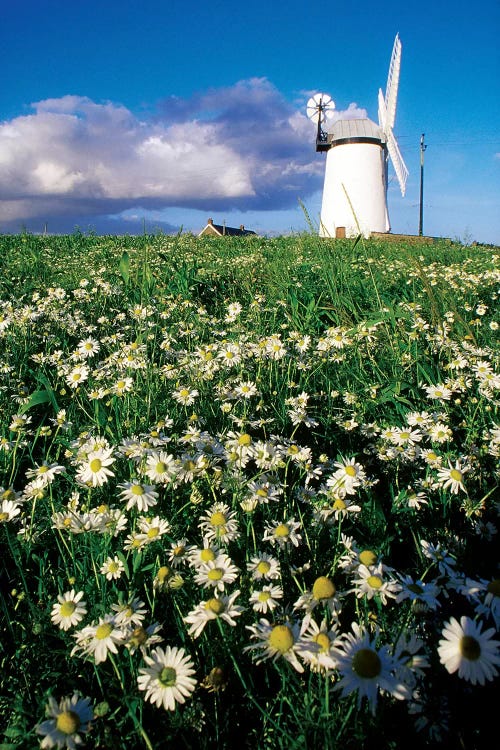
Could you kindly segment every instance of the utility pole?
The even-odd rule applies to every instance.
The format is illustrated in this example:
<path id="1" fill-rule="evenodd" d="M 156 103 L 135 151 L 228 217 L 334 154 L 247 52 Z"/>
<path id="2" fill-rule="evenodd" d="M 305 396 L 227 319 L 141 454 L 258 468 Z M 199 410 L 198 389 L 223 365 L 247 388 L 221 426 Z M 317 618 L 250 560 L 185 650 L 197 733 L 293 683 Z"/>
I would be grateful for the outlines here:
<path id="1" fill-rule="evenodd" d="M 420 199 L 419 222 L 419 235 L 422 236 L 423 234 L 423 188 L 424 166 L 424 153 L 427 147 L 424 143 L 424 134 L 422 134 L 420 141 Z"/>

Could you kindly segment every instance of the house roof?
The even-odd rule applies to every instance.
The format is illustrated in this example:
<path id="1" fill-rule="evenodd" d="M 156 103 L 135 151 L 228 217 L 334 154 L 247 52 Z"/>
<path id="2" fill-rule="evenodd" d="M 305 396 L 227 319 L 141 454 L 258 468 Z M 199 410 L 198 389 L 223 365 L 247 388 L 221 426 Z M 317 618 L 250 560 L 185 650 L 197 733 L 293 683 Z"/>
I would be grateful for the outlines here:
<path id="1" fill-rule="evenodd" d="M 225 225 L 214 224 L 213 220 L 209 217 L 207 224 L 198 236 L 205 234 L 213 234 L 223 236 L 242 236 L 255 235 L 255 232 L 247 229 L 242 225 L 238 228 L 229 227 Z"/>

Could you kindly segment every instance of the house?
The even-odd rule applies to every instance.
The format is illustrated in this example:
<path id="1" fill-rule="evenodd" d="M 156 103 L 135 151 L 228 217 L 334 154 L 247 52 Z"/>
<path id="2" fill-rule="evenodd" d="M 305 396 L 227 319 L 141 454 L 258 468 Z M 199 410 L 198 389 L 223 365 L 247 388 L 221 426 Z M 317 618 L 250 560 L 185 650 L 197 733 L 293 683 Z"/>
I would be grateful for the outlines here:
<path id="1" fill-rule="evenodd" d="M 205 236 L 247 236 L 256 235 L 256 233 L 250 230 L 248 230 L 242 225 L 238 228 L 227 227 L 225 224 L 223 225 L 214 224 L 213 219 L 209 218 L 205 227 L 198 235 L 198 237 Z"/>

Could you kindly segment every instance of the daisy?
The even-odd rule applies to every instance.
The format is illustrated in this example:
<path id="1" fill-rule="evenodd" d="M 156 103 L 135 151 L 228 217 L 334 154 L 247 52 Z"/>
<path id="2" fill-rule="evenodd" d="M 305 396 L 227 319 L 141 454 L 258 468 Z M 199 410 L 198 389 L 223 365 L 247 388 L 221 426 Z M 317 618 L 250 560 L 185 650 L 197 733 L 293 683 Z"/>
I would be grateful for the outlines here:
<path id="1" fill-rule="evenodd" d="M 107 482 L 109 477 L 115 474 L 108 468 L 115 460 L 112 456 L 113 448 L 99 448 L 96 450 L 89 452 L 85 461 L 79 467 L 76 474 L 76 480 L 81 484 L 94 487 L 101 486 Z"/>
<path id="2" fill-rule="evenodd" d="M 20 504 L 14 501 L 3 499 L 0 508 L 0 523 L 6 523 L 10 521 L 15 518 L 21 513 L 21 509 Z"/>
<path id="3" fill-rule="evenodd" d="M 238 527 L 236 519 L 236 513 L 230 510 L 229 506 L 223 503 L 218 502 L 213 504 L 205 515 L 201 517 L 198 525 L 200 528 L 204 537 L 208 542 L 212 541 L 224 543 L 231 541 L 239 537 Z"/>
<path id="4" fill-rule="evenodd" d="M 254 611 L 263 613 L 272 612 L 279 604 L 279 600 L 283 598 L 283 589 L 279 586 L 270 584 L 262 586 L 264 587 L 259 590 L 254 590 L 251 595 L 249 601 Z"/>
<path id="5" fill-rule="evenodd" d="M 212 588 L 220 592 L 224 591 L 226 584 L 232 583 L 238 576 L 239 570 L 232 562 L 229 556 L 221 554 L 214 560 L 203 564 L 198 567 L 194 577 L 195 582 L 205 588 Z"/>
<path id="6" fill-rule="evenodd" d="M 453 616 L 442 631 L 443 638 L 439 641 L 438 652 L 441 662 L 449 673 L 455 673 L 458 669 L 458 676 L 474 684 L 484 685 L 486 680 L 491 681 L 497 676 L 498 672 L 496 668 L 500 663 L 500 642 L 491 638 L 495 633 L 495 629 L 491 628 L 483 632 L 481 623 L 473 620 L 466 616 L 462 616 L 459 623 Z"/>
<path id="7" fill-rule="evenodd" d="M 396 596 L 396 602 L 399 603 L 408 599 L 414 608 L 421 610 L 434 610 L 441 606 L 438 597 L 441 591 L 438 585 L 433 582 L 424 582 L 418 579 L 415 580 L 412 576 L 406 574 L 398 576 L 401 583 L 401 589 Z"/>
<path id="8" fill-rule="evenodd" d="M 298 650 L 300 635 L 298 623 L 287 622 L 282 624 L 272 625 L 267 619 L 261 618 L 258 623 L 250 626 L 244 626 L 251 632 L 251 639 L 257 642 L 243 648 L 243 652 L 247 652 L 256 650 L 261 652 L 256 661 L 257 665 L 267 659 L 271 659 L 275 662 L 280 658 L 287 660 L 297 672 L 302 673 L 304 669 L 298 658 Z"/>
<path id="9" fill-rule="evenodd" d="M 166 484 L 172 481 L 175 477 L 176 472 L 175 463 L 173 456 L 163 451 L 151 451 L 146 460 L 146 465 L 144 473 L 152 482 Z"/>
<path id="10" fill-rule="evenodd" d="M 485 593 L 484 600 L 477 605 L 476 612 L 479 614 L 492 617 L 498 630 L 500 626 L 500 579 L 496 578 L 484 583 L 484 591 Z"/>
<path id="11" fill-rule="evenodd" d="M 110 608 L 116 613 L 113 618 L 116 625 L 129 627 L 142 625 L 145 615 L 147 611 L 143 602 L 137 598 L 134 598 L 128 602 L 115 604 Z"/>
<path id="12" fill-rule="evenodd" d="M 402 681 L 412 692 L 416 686 L 418 679 L 425 676 L 424 670 L 430 666 L 429 662 L 424 654 L 418 653 L 423 649 L 424 643 L 416 635 L 412 634 L 408 637 L 403 633 L 398 639 L 395 645 L 393 653 L 393 657 L 396 663 L 394 675 Z"/>
<path id="13" fill-rule="evenodd" d="M 327 480 L 327 486 L 332 488 L 332 490 L 338 494 L 356 494 L 356 489 L 362 484 L 366 477 L 364 470 L 361 464 L 357 463 L 355 459 L 351 458 L 343 461 L 333 463 L 338 469 Z"/>
<path id="14" fill-rule="evenodd" d="M 452 394 L 452 390 L 446 386 L 442 384 L 426 386 L 424 388 L 429 398 L 441 401 L 446 401 L 450 400 Z"/>
<path id="15" fill-rule="evenodd" d="M 82 600 L 84 593 L 83 591 L 76 593 L 73 588 L 71 591 L 58 595 L 58 602 L 53 606 L 51 614 L 51 621 L 65 631 L 78 624 L 87 612 L 86 606 L 86 602 Z"/>
<path id="16" fill-rule="evenodd" d="M 193 404 L 196 398 L 199 394 L 199 391 L 196 389 L 190 389 L 185 387 L 181 387 L 172 393 L 172 397 L 179 403 L 185 406 L 189 406 Z"/>
<path id="17" fill-rule="evenodd" d="M 266 553 L 262 553 L 257 556 L 252 556 L 250 561 L 247 565 L 247 568 L 250 573 L 253 580 L 260 580 L 264 579 L 269 580 L 275 580 L 281 577 L 280 563 L 276 558 Z"/>
<path id="18" fill-rule="evenodd" d="M 81 745 L 83 741 L 80 735 L 89 732 L 91 728 L 91 723 L 94 717 L 93 710 L 90 704 L 90 698 L 81 698 L 77 692 L 71 698 L 65 697 L 59 703 L 50 695 L 46 710 L 46 714 L 49 718 L 37 726 L 36 732 L 44 737 L 41 741 L 40 748 L 51 748 L 55 746 L 60 749 L 76 750 L 77 745 Z"/>
<path id="19" fill-rule="evenodd" d="M 360 565 L 357 572 L 359 577 L 353 580 L 355 586 L 351 591 L 355 593 L 358 598 L 365 596 L 369 600 L 375 597 L 385 606 L 388 602 L 389 598 L 395 599 L 402 586 L 394 579 L 390 579 L 386 578 L 387 569 L 380 563 L 369 567 L 365 565 Z"/>
<path id="20" fill-rule="evenodd" d="M 338 645 L 337 641 L 338 637 L 338 626 L 334 625 L 332 628 L 328 628 L 327 623 L 324 618 L 319 626 L 312 618 L 309 618 L 303 623 L 300 646 L 300 656 L 308 665 L 313 672 L 328 673 L 336 669 L 336 658 L 334 654 L 334 649 Z"/>
<path id="21" fill-rule="evenodd" d="M 132 390 L 134 382 L 132 377 L 124 377 L 119 379 L 115 382 L 111 388 L 111 393 L 121 397 L 123 394 Z"/>
<path id="22" fill-rule="evenodd" d="M 168 561 L 173 568 L 176 568 L 188 562 L 191 549 L 186 538 L 182 538 L 171 543 L 168 553 Z"/>
<path id="23" fill-rule="evenodd" d="M 144 659 L 147 666 L 139 669 L 138 684 L 139 689 L 145 692 L 145 699 L 159 707 L 173 711 L 176 707 L 176 703 L 183 704 L 194 690 L 197 680 L 191 676 L 195 673 L 193 661 L 183 648 L 166 646 L 166 648 L 157 647 L 152 651 L 150 656 L 145 655 Z"/>
<path id="24" fill-rule="evenodd" d="M 447 442 L 453 438 L 453 432 L 449 426 L 442 422 L 438 421 L 431 425 L 427 429 L 427 434 L 432 442 L 440 444 Z"/>
<path id="25" fill-rule="evenodd" d="M 129 510 L 135 507 L 141 512 L 147 512 L 148 509 L 156 505 L 158 501 L 158 492 L 156 492 L 154 486 L 149 485 L 138 482 L 125 482 L 118 485 L 122 489 L 120 495 L 122 499 L 127 501 L 126 510 Z"/>
<path id="26" fill-rule="evenodd" d="M 205 539 L 203 547 L 190 547 L 188 554 L 188 562 L 191 567 L 196 568 L 209 562 L 214 561 L 217 557 L 220 551 L 216 545 L 212 545 Z"/>
<path id="27" fill-rule="evenodd" d="M 453 577 L 456 573 L 455 569 L 456 561 L 440 543 L 434 544 L 425 540 L 420 540 L 422 551 L 425 557 L 431 560 L 438 565 L 439 571 L 441 575 Z"/>
<path id="28" fill-rule="evenodd" d="M 120 578 L 125 568 L 123 561 L 121 560 L 116 555 L 113 557 L 108 557 L 100 568 L 101 574 L 105 575 L 107 580 L 116 580 Z"/>
<path id="29" fill-rule="evenodd" d="M 235 395 L 240 398 L 246 399 L 250 399 L 251 397 L 259 395 L 256 384 L 252 381 L 241 381 L 235 386 L 234 391 Z"/>
<path id="30" fill-rule="evenodd" d="M 124 636 L 123 630 L 115 627 L 115 621 L 113 615 L 106 615 L 102 618 L 99 618 L 99 623 L 85 627 L 73 635 L 77 642 L 71 652 L 71 656 L 80 651 L 88 655 L 93 656 L 96 664 L 106 661 L 108 652 L 118 653 L 117 645 L 123 644 Z"/>
<path id="31" fill-rule="evenodd" d="M 262 539 L 264 541 L 269 541 L 273 546 L 278 545 L 281 549 L 291 545 L 298 547 L 302 540 L 301 534 L 297 532 L 301 525 L 292 518 L 285 522 L 280 523 L 276 521 L 266 524 L 265 530 Z"/>
<path id="32" fill-rule="evenodd" d="M 210 621 L 218 619 L 222 619 L 233 627 L 236 625 L 235 617 L 240 616 L 245 609 L 241 606 L 233 604 L 241 592 L 238 590 L 227 596 L 222 594 L 201 602 L 183 618 L 184 622 L 189 625 L 188 634 L 196 639 L 200 636 L 206 624 Z"/>
<path id="33" fill-rule="evenodd" d="M 127 629 L 126 640 L 124 644 L 127 649 L 130 653 L 135 653 L 139 648 L 144 656 L 147 654 L 146 648 L 150 647 L 152 644 L 162 642 L 163 638 L 157 634 L 161 628 L 160 624 L 156 622 L 146 627 L 139 625 L 136 627 L 131 627 Z"/>
<path id="34" fill-rule="evenodd" d="M 78 354 L 82 359 L 86 359 L 91 357 L 95 354 L 100 350 L 100 346 L 99 342 L 94 339 L 88 338 L 79 342 L 77 349 Z"/>
<path id="35" fill-rule="evenodd" d="M 469 469 L 469 467 L 462 466 L 457 460 L 454 467 L 449 459 L 448 461 L 448 468 L 444 467 L 438 470 L 438 474 L 437 478 L 441 488 L 444 490 L 448 488 L 452 494 L 458 494 L 459 491 L 467 492 L 463 480 L 464 475 Z"/>
<path id="36" fill-rule="evenodd" d="M 137 534 L 137 538 L 146 544 L 152 543 L 170 531 L 171 526 L 169 522 L 164 519 L 162 519 L 158 516 L 154 517 L 150 517 L 140 516 L 137 521 L 140 532 Z"/>
<path id="37" fill-rule="evenodd" d="M 336 591 L 336 587 L 332 579 L 326 576 L 320 576 L 315 580 L 311 590 L 308 590 L 298 598 L 294 605 L 294 609 L 304 609 L 309 614 L 318 606 L 326 606 L 332 615 L 339 615 L 341 608 Z"/>
<path id="38" fill-rule="evenodd" d="M 41 482 L 44 487 L 53 481 L 56 475 L 65 471 L 65 467 L 56 463 L 43 463 L 39 465 L 36 465 L 34 469 L 27 470 L 26 473 L 27 478 L 33 478 Z"/>
<path id="39" fill-rule="evenodd" d="M 85 365 L 76 365 L 66 376 L 66 382 L 74 391 L 82 383 L 88 378 L 90 372 L 89 368 Z"/>
<path id="40" fill-rule="evenodd" d="M 393 674 L 396 664 L 390 654 L 387 646 L 376 647 L 375 640 L 371 640 L 368 632 L 354 622 L 351 627 L 353 632 L 345 634 L 339 644 L 334 650 L 334 657 L 337 662 L 337 668 L 340 674 L 340 681 L 336 684 L 334 689 L 341 691 L 342 697 L 349 695 L 356 690 L 358 694 L 357 702 L 358 710 L 361 706 L 362 701 L 365 696 L 373 715 L 375 715 L 378 694 L 379 690 L 383 690 L 397 699 L 410 699 L 411 691 L 397 678 Z"/>

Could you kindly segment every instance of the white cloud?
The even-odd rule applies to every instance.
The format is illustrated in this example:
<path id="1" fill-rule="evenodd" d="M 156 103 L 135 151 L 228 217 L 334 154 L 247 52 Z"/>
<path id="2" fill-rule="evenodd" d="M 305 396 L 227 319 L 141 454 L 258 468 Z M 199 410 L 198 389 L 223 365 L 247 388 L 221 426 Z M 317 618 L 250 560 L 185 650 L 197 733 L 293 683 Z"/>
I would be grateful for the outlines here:
<path id="1" fill-rule="evenodd" d="M 123 106 L 111 102 L 97 103 L 84 96 L 69 95 L 32 104 L 33 113 L 0 124 L 0 228 L 37 217 L 50 221 L 54 217 L 68 216 L 77 223 L 92 217 L 116 214 L 136 206 L 153 209 L 177 206 L 208 209 L 220 207 L 245 209 L 286 207 L 296 204 L 297 199 L 317 189 L 322 177 L 323 164 L 315 155 L 308 121 L 305 114 L 294 109 L 266 79 L 250 79 L 222 89 L 214 89 L 188 99 L 170 98 L 163 102 L 154 118 L 141 120 Z"/>

